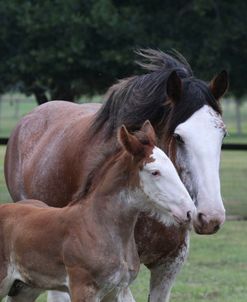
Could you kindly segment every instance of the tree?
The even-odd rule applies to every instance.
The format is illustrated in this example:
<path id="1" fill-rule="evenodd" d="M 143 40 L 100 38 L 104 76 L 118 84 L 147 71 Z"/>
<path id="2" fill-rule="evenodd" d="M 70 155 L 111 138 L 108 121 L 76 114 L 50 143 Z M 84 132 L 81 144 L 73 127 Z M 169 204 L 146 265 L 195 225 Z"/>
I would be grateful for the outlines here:
<path id="1" fill-rule="evenodd" d="M 1 21 L 0 34 L 0 92 L 18 83 L 21 90 L 27 94 L 34 93 L 39 103 L 52 99 L 64 99 L 72 101 L 83 94 L 103 93 L 116 79 L 131 75 L 139 71 L 134 63 L 134 55 L 133 50 L 139 47 L 151 47 L 166 50 L 174 48 L 183 53 L 189 60 L 197 76 L 211 80 L 213 74 L 224 68 L 230 71 L 231 79 L 231 91 L 239 97 L 246 93 L 246 61 L 247 57 L 246 36 L 247 3 L 241 0 L 237 0 L 233 3 L 226 0 L 192 1 L 148 0 L 69 0 L 48 0 L 38 1 L 22 0 L 24 1 L 12 0 L 0 3 L 0 17 Z"/>

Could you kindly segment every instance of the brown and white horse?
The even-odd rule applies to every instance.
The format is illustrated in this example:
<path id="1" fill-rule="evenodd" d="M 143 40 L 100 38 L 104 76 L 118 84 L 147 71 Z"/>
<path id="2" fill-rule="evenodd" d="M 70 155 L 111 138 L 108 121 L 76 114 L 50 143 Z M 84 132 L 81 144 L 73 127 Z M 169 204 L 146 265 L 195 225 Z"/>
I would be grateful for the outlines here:
<path id="1" fill-rule="evenodd" d="M 64 207 L 70 199 L 79 200 L 87 191 L 91 181 L 97 176 L 97 170 L 103 163 L 108 154 L 114 153 L 118 145 L 115 137 L 116 129 L 124 123 L 131 132 L 139 129 L 145 120 L 149 119 L 158 135 L 158 144 L 161 149 L 166 150 L 179 171 L 181 177 L 197 207 L 197 215 L 193 222 L 195 231 L 200 234 L 214 234 L 224 222 L 225 212 L 220 191 L 219 168 L 221 144 L 226 131 L 222 119 L 219 99 L 226 91 L 228 84 L 227 74 L 223 71 L 208 84 L 195 78 L 186 60 L 179 53 L 172 56 L 159 51 L 149 50 L 140 53 L 149 63 L 141 64 L 150 71 L 145 74 L 125 79 L 110 88 L 103 106 L 93 104 L 81 105 L 56 101 L 40 106 L 20 121 L 10 138 L 7 149 L 5 165 L 6 182 L 14 202 L 26 198 L 44 199 L 50 206 Z M 135 230 L 135 236 L 141 261 L 151 270 L 150 302 L 168 301 L 172 284 L 183 263 L 187 253 L 189 234 L 187 230 L 172 226 L 166 227 L 154 218 L 144 213 L 138 219 Z M 126 301 L 130 301 L 126 293 Z"/>
<path id="2" fill-rule="evenodd" d="M 93 302 L 100 301 L 109 291 L 114 290 L 120 292 L 125 289 L 136 276 L 138 272 L 140 263 L 134 238 L 134 228 L 139 212 L 145 210 L 151 213 L 165 225 L 175 224 L 187 229 L 196 210 L 193 202 L 181 181 L 172 163 L 162 150 L 154 146 L 155 138 L 154 131 L 150 123 L 146 122 L 140 131 L 132 136 L 123 125 L 119 130 L 118 139 L 121 146 L 115 153 L 108 157 L 97 171 L 97 175 L 91 182 L 86 195 L 82 200 L 74 202 L 63 208 L 48 207 L 45 203 L 35 200 L 25 200 L 16 204 L 0 205 L 0 298 L 8 295 L 7 301 L 32 302 L 43 291 L 47 289 L 63 290 L 69 292 L 72 302 Z"/>

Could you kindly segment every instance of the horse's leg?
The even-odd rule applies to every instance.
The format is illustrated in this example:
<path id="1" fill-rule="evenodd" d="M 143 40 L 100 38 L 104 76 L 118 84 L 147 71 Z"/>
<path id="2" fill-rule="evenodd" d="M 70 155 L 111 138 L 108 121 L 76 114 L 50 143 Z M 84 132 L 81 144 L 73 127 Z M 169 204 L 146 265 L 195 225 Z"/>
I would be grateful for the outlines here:
<path id="1" fill-rule="evenodd" d="M 135 301 L 129 288 L 129 287 L 118 290 L 113 290 L 104 297 L 101 301 L 104 302 L 135 302 Z"/>
<path id="2" fill-rule="evenodd" d="M 73 268 L 68 268 L 67 273 L 68 271 L 69 283 L 69 288 L 71 300 L 73 302 L 100 302 L 100 291 L 98 287 L 95 283 L 90 274 L 86 270 L 82 268 L 75 267 Z"/>
<path id="3" fill-rule="evenodd" d="M 71 301 L 74 302 L 100 302 L 100 298 L 99 297 L 98 292 L 94 286 L 88 285 L 79 285 L 78 283 L 78 286 L 72 286 L 71 291 Z"/>
<path id="4" fill-rule="evenodd" d="M 65 292 L 55 291 L 48 291 L 47 300 L 47 302 L 69 302 L 71 301 L 70 298 L 69 294 Z"/>
<path id="5" fill-rule="evenodd" d="M 160 262 L 153 266 L 149 267 L 151 274 L 150 285 L 149 302 L 168 302 L 169 300 L 171 290 L 174 282 L 177 275 L 180 271 L 185 261 L 188 254 L 189 246 L 189 239 L 186 244 L 181 247 L 176 256 L 171 256 L 164 259 L 160 260 Z"/>

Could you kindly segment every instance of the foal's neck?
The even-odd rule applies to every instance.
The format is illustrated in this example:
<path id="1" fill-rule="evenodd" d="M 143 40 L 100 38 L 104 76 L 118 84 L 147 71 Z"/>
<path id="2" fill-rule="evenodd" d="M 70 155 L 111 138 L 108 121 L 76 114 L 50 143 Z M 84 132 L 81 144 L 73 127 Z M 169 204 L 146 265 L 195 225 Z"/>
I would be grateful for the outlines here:
<path id="1" fill-rule="evenodd" d="M 87 208 L 87 215 L 91 215 L 94 216 L 94 221 L 100 224 L 105 225 L 105 224 L 112 225 L 114 230 L 119 233 L 124 232 L 126 239 L 130 234 L 134 228 L 138 214 L 141 209 L 141 203 L 145 197 L 143 192 L 139 187 L 139 169 L 131 156 L 126 152 L 120 151 L 103 164 L 94 178 L 91 184 L 89 195 L 79 201 L 82 207 Z"/>
<path id="2" fill-rule="evenodd" d="M 140 205 L 145 197 L 143 192 L 139 189 L 135 188 L 122 188 L 113 194 L 109 194 L 102 196 L 100 195 L 95 197 L 91 202 L 92 215 L 97 219 L 96 221 L 105 225 L 107 224 L 111 230 L 117 234 L 122 240 L 126 242 L 132 238 L 134 233 L 134 229 L 137 219 L 139 213 L 141 209 Z"/>

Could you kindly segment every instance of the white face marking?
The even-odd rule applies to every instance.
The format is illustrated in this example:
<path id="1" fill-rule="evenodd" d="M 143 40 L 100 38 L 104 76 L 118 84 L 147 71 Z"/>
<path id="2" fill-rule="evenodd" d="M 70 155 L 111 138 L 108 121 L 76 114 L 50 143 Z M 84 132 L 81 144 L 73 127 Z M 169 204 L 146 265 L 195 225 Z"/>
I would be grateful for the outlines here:
<path id="1" fill-rule="evenodd" d="M 156 147 L 155 147 L 151 156 L 152 162 L 146 163 L 140 173 L 140 180 L 142 189 L 148 198 L 147 207 L 153 207 L 153 211 L 160 217 L 162 221 L 168 224 L 175 220 L 183 223 L 188 220 L 187 214 L 189 211 L 193 215 L 195 208 L 193 202 L 181 181 L 172 163 L 162 150 Z"/>
<path id="2" fill-rule="evenodd" d="M 211 107 L 204 105 L 201 109 L 196 112 L 185 122 L 177 126 L 175 133 L 181 136 L 184 143 L 181 144 L 177 143 L 177 159 L 176 163 L 181 171 L 181 178 L 195 201 L 197 206 L 197 212 L 204 214 L 208 222 L 211 220 L 216 220 L 223 224 L 225 217 L 225 211 L 222 200 L 220 190 L 219 168 L 221 148 L 223 138 L 226 132 L 226 128 L 220 115 L 215 112 Z"/>

